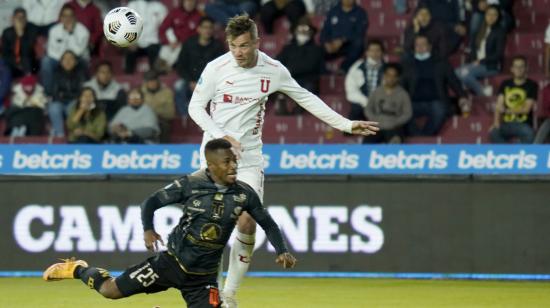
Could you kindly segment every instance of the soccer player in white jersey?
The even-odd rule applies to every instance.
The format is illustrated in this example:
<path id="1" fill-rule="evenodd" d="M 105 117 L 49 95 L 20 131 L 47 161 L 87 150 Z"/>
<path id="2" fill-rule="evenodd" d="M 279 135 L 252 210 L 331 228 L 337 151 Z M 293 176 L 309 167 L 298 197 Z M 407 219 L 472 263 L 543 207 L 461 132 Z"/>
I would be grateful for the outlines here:
<path id="1" fill-rule="evenodd" d="M 238 178 L 254 189 L 263 200 L 263 183 L 262 128 L 264 120 L 265 104 L 269 95 L 277 91 L 285 93 L 306 110 L 333 127 L 345 132 L 367 136 L 374 134 L 378 131 L 377 123 L 365 121 L 350 121 L 334 111 L 316 96 L 300 86 L 291 76 L 289 72 L 279 61 L 275 60 L 258 50 L 259 44 L 257 25 L 246 15 L 240 15 L 230 19 L 225 30 L 230 51 L 207 64 L 196 86 L 189 105 L 189 115 L 204 131 L 201 149 L 201 167 L 206 167 L 203 151 L 205 143 L 216 138 L 224 138 L 230 142 L 238 157 Z M 256 223 L 246 212 L 238 220 L 237 235 L 230 253 L 228 274 L 222 294 L 228 307 L 236 307 L 235 294 L 248 269 L 254 248 Z M 210 102 L 210 116 L 206 111 L 206 106 Z"/>

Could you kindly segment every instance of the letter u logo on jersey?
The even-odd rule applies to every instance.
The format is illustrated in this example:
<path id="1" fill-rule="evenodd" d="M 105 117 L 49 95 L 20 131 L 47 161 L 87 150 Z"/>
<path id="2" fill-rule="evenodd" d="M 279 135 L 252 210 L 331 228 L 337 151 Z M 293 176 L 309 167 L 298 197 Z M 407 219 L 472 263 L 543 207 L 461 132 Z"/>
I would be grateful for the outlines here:
<path id="1" fill-rule="evenodd" d="M 259 80 L 261 81 L 261 92 L 266 93 L 269 91 L 270 80 L 264 79 Z"/>

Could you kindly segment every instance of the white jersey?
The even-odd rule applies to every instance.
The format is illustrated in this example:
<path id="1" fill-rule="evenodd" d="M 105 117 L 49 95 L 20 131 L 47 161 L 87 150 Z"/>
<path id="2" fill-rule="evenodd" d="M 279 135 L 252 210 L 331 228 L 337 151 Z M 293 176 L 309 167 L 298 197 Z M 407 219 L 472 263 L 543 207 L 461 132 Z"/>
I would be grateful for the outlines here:
<path id="1" fill-rule="evenodd" d="M 288 70 L 278 61 L 271 58 L 259 50 L 257 66 L 250 68 L 243 68 L 237 65 L 230 51 L 207 64 L 197 84 L 189 104 L 189 115 L 204 131 L 203 145 L 210 140 L 228 135 L 240 142 L 245 150 L 261 146 L 261 139 L 265 110 L 265 104 L 269 95 L 278 91 L 284 93 L 290 97 L 306 110 L 333 127 L 342 131 L 351 132 L 352 122 L 334 111 L 315 95 L 300 86 L 291 76 Z M 209 116 L 205 109 L 209 101 L 211 101 Z"/>

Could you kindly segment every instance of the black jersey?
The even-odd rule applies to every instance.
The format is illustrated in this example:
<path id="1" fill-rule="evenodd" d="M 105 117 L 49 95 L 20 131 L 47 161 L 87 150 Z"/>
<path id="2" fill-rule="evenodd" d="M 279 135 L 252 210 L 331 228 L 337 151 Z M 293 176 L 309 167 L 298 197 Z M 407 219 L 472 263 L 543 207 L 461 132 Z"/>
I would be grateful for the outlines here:
<path id="1" fill-rule="evenodd" d="M 247 211 L 266 232 L 267 237 L 276 250 L 277 254 L 287 252 L 287 248 L 277 225 L 264 207 L 255 191 L 248 185 L 240 181 L 226 188 L 217 186 L 210 177 L 208 170 L 201 170 L 183 177 L 156 192 L 143 202 L 141 215 L 144 230 L 154 230 L 153 217 L 155 210 L 167 205 L 180 204 L 183 209 L 183 214 L 178 224 L 171 232 L 168 239 L 168 252 L 175 257 L 185 272 L 193 274 L 208 274 L 215 273 L 218 269 L 224 247 L 228 241 L 238 218 L 242 211 Z"/>

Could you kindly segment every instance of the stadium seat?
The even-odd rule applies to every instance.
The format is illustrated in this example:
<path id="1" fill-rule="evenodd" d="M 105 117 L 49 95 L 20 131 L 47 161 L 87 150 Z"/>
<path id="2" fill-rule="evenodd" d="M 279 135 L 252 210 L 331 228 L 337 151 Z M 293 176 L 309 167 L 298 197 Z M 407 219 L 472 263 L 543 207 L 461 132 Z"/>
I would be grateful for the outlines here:
<path id="1" fill-rule="evenodd" d="M 320 95 L 345 94 L 345 85 L 344 83 L 345 77 L 331 74 L 329 75 L 322 75 L 320 79 Z"/>

